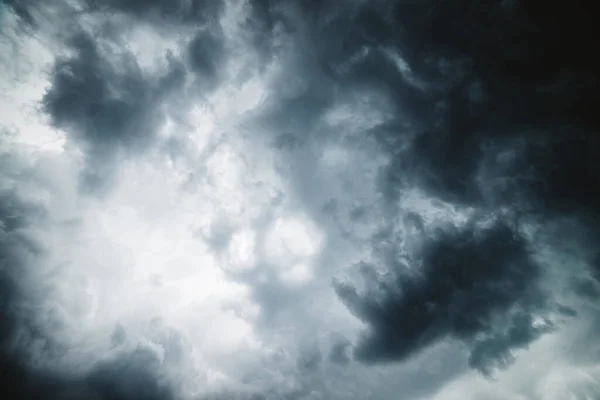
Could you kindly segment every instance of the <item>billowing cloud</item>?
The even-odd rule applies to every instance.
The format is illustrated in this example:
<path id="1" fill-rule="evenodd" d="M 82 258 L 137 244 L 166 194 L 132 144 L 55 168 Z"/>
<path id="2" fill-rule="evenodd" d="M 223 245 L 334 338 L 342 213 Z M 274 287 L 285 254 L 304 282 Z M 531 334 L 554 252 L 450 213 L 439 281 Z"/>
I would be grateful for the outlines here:
<path id="1" fill-rule="evenodd" d="M 217 19 L 222 11 L 224 5 L 221 0 L 209 1 L 211 2 L 196 0 L 177 0 L 173 1 L 161 0 L 126 0 L 122 1 L 114 0 L 103 1 L 91 0 L 86 0 L 85 4 L 88 10 L 95 11 L 121 12 L 133 15 L 139 18 L 160 19 L 164 19 L 169 22 L 194 24 L 205 23 L 211 20 Z"/>
<path id="2" fill-rule="evenodd" d="M 525 241 L 500 222 L 492 222 L 492 226 L 479 226 L 475 221 L 466 227 L 438 232 L 421 246 L 417 254 L 408 254 L 403 262 L 401 258 L 382 277 L 374 276 L 370 265 L 362 264 L 359 268 L 365 279 L 369 280 L 364 298 L 345 283 L 336 283 L 336 291 L 352 312 L 369 324 L 370 330 L 356 350 L 356 358 L 366 361 L 403 359 L 447 335 L 473 342 L 472 365 L 487 370 L 487 362 L 501 362 L 513 346 L 522 347 L 534 340 L 547 327 L 543 324 L 537 328 L 533 323 L 535 318 L 531 314 L 537 312 L 543 300 L 536 285 L 541 270 L 532 258 Z"/>
<path id="3" fill-rule="evenodd" d="M 3 0 L 0 27 L 0 167 L 0 343 L 2 384 L 24 399 L 396 399 L 579 399 L 598 397 L 600 364 L 598 338 L 600 282 L 598 247 L 598 167 L 597 61 L 590 58 L 596 36 L 593 13 L 577 1 L 560 7 L 502 0 L 483 5 L 466 2 L 398 1 L 124 0 L 43 2 Z"/>
<path id="4" fill-rule="evenodd" d="M 119 150 L 125 150 L 130 154 L 145 150 L 165 121 L 164 103 L 172 91 L 181 86 L 185 77 L 185 68 L 165 55 L 169 70 L 159 76 L 145 76 L 131 51 L 105 46 L 88 32 L 81 31 L 76 33 L 68 40 L 72 54 L 55 61 L 50 87 L 42 99 L 43 106 L 55 126 L 68 132 L 74 140 L 80 142 L 89 159 L 91 184 L 104 174 L 112 172 L 105 165 L 114 163 L 115 153 Z"/>

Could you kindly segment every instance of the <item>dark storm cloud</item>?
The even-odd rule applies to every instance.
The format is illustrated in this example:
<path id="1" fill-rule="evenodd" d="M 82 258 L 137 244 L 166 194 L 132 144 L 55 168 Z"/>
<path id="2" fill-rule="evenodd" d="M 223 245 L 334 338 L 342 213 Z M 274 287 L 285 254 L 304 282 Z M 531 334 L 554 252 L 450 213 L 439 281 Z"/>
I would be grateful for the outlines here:
<path id="1" fill-rule="evenodd" d="M 495 368 L 504 368 L 510 365 L 516 359 L 510 351 L 526 348 L 543 334 L 553 331 L 553 324 L 548 321 L 543 321 L 538 325 L 535 324 L 531 315 L 525 313 L 517 315 L 505 326 L 489 338 L 480 341 L 475 344 L 469 359 L 469 365 L 480 370 L 484 373 L 489 375 Z"/>
<path id="2" fill-rule="evenodd" d="M 112 361 L 99 364 L 85 379 L 86 384 L 92 392 L 96 393 L 101 399 L 112 400 L 124 399 L 131 400 L 165 400 L 174 398 L 171 388 L 159 375 L 160 361 L 154 353 L 146 349 L 136 349 L 130 354 L 126 354 Z"/>
<path id="3" fill-rule="evenodd" d="M 69 133 L 69 137 L 85 148 L 89 162 L 82 176 L 83 185 L 92 189 L 105 186 L 115 163 L 114 157 L 119 151 L 131 156 L 146 149 L 152 144 L 157 130 L 161 127 L 175 92 L 182 87 L 188 71 L 197 76 L 195 89 L 201 94 L 214 89 L 218 83 L 221 66 L 225 61 L 224 39 L 219 19 L 225 5 L 220 1 L 167 1 L 155 0 L 142 1 L 88 2 L 80 16 L 106 16 L 114 13 L 132 18 L 132 23 L 149 22 L 157 29 L 175 29 L 184 25 L 198 27 L 196 33 L 189 33 L 183 60 L 178 60 L 171 52 L 164 55 L 169 67 L 161 75 L 143 70 L 138 61 L 119 36 L 119 19 L 110 20 L 101 31 L 94 35 L 77 28 L 66 44 L 72 52 L 69 56 L 58 57 L 52 70 L 51 85 L 42 101 L 44 110 L 51 118 L 53 124 Z"/>
<path id="4" fill-rule="evenodd" d="M 119 0 L 85 0 L 89 10 L 113 11 L 126 13 L 138 18 L 143 18 L 159 20 L 161 19 L 165 22 L 202 24 L 213 21 L 220 15 L 224 7 L 223 0 Z"/>
<path id="5" fill-rule="evenodd" d="M 42 208 L 17 196 L 12 190 L 3 189 L 0 194 L 0 384 L 13 398 L 20 399 L 36 398 L 54 389 L 56 383 L 53 376 L 39 372 L 27 367 L 22 351 L 24 346 L 31 345 L 35 342 L 42 345 L 42 351 L 52 352 L 56 350 L 46 339 L 36 325 L 30 311 L 37 304 L 28 289 L 29 267 L 35 264 L 43 252 L 43 248 L 38 241 L 32 239 L 26 231 L 30 226 L 43 220 L 45 213 Z M 11 171 L 12 158 L 1 155 L 0 162 L 5 173 Z"/>
<path id="6" fill-rule="evenodd" d="M 91 371 L 88 375 L 68 377 L 55 372 L 28 367 L 17 358 L 3 358 L 0 362 L 1 382 L 4 390 L 10 391 L 12 399 L 32 400 L 46 398 L 65 400 L 93 399 L 98 400 L 165 400 L 174 399 L 171 388 L 162 382 L 148 364 L 153 365 L 159 362 L 153 355 L 139 355 L 135 353 L 131 355 L 127 355 L 109 363 L 105 363 Z"/>
<path id="7" fill-rule="evenodd" d="M 598 199 L 598 117 L 590 106 L 598 101 L 598 62 L 589 56 L 595 29 L 591 15 L 580 1 L 559 10 L 538 2 L 494 2 L 484 5 L 469 1 L 459 1 L 440 4 L 432 2 L 399 1 L 389 5 L 387 17 L 378 10 L 361 10 L 358 30 L 399 51 L 417 76 L 430 83 L 431 89 L 422 93 L 402 83 L 393 73 L 377 73 L 363 61 L 356 67 L 367 75 L 392 86 L 392 97 L 404 114 L 408 114 L 416 128 L 414 139 L 400 130 L 387 132 L 409 147 L 396 150 L 386 142 L 388 149 L 399 154 L 387 172 L 386 184 L 399 189 L 403 186 L 418 185 L 441 199 L 478 204 L 499 199 L 483 199 L 475 179 L 483 154 L 483 145 L 504 143 L 519 138 L 528 148 L 513 168 L 520 171 L 531 169 L 531 179 L 527 181 L 506 175 L 498 177 L 513 179 L 512 195 L 504 198 L 510 206 L 519 200 L 514 196 L 523 188 L 541 210 L 573 212 L 579 208 L 593 209 Z M 587 184 L 576 183 L 571 177 L 583 179 Z"/>
<path id="8" fill-rule="evenodd" d="M 287 3 L 264 0 L 249 1 L 249 15 L 246 25 L 248 32 L 267 65 L 275 58 L 281 60 L 285 84 L 275 86 L 255 122 L 259 129 L 274 132 L 276 137 L 273 141 L 275 146 L 282 149 L 300 146 L 316 138 L 315 127 L 329 106 L 333 104 L 338 83 L 336 74 L 331 72 L 330 59 L 337 56 L 339 41 L 346 29 L 343 25 L 348 19 L 339 17 L 324 24 L 334 8 L 325 8 L 321 14 L 311 8 L 320 2 L 291 2 Z M 342 5 L 341 10 L 346 10 Z"/>
<path id="9" fill-rule="evenodd" d="M 592 15 L 580 1 L 560 9 L 537 2 L 516 2 L 494 1 L 485 5 L 465 0 L 438 2 L 400 1 L 350 2 L 343 4 L 317 1 L 278 6 L 276 2 L 254 1 L 252 11 L 266 44 L 279 24 L 284 32 L 292 32 L 301 61 L 291 66 L 290 76 L 311 76 L 303 92 L 280 103 L 287 123 L 280 127 L 303 137 L 331 100 L 331 91 L 337 88 L 376 88 L 392 102 L 396 111 L 395 121 L 370 133 L 381 140 L 383 149 L 395 156 L 394 161 L 384 173 L 383 190 L 394 196 L 404 187 L 416 185 L 445 200 L 479 204 L 486 201 L 475 178 L 482 158 L 484 145 L 519 138 L 531 143 L 532 152 L 525 157 L 525 167 L 536 167 L 536 178 L 542 182 L 556 182 L 553 188 L 531 188 L 530 195 L 539 200 L 551 197 L 554 203 L 582 202 L 588 207 L 597 203 L 597 197 L 581 196 L 581 190 L 592 193 L 591 184 L 597 186 L 598 166 L 597 116 L 592 105 L 598 103 L 598 61 L 591 57 L 596 29 Z M 535 148 L 540 132 L 548 142 L 543 147 L 552 154 L 541 155 Z M 565 180 L 564 176 L 581 176 L 588 181 L 587 188 Z M 401 57 L 406 63 L 405 69 L 398 66 L 393 56 Z M 561 157 L 556 154 L 566 142 L 568 151 Z M 294 114 L 304 123 L 294 130 Z"/>
<path id="10" fill-rule="evenodd" d="M 30 0 L 2 0 L 0 3 L 0 17 L 2 17 L 2 13 L 4 7 L 5 7 L 13 12 L 23 21 L 30 25 L 34 24 L 34 20 L 30 10 Z"/>
<path id="11" fill-rule="evenodd" d="M 0 343 L 3 358 L 10 359 L 11 357 L 19 325 L 27 323 L 28 316 L 21 314 L 23 301 L 22 294 L 27 292 L 28 267 L 43 253 L 43 248 L 39 242 L 31 238 L 27 231 L 30 226 L 43 220 L 45 216 L 45 210 L 34 203 L 23 199 L 10 191 L 3 189 L 0 193 Z M 0 165 L 9 170 L 5 157 L 2 157 Z"/>
<path id="12" fill-rule="evenodd" d="M 595 15 L 578 0 L 559 6 L 544 2 L 494 1 L 485 3 L 463 0 L 440 2 L 417 0 L 346 2 L 310 1 L 296 2 L 250 1 L 249 34 L 267 63 L 281 50 L 281 41 L 289 40 L 293 51 L 285 65 L 284 79 L 256 124 L 262 129 L 276 131 L 276 146 L 292 151 L 316 136 L 311 134 L 338 93 L 367 87 L 383 94 L 396 114 L 392 120 L 367 132 L 393 160 L 381 172 L 379 189 L 391 205 L 401 203 L 404 190 L 416 187 L 445 202 L 466 204 L 487 212 L 502 207 L 537 218 L 541 222 L 563 216 L 574 217 L 581 228 L 598 239 L 600 192 L 598 124 L 598 59 L 590 56 L 596 47 Z M 462 340 L 470 349 L 469 365 L 485 373 L 512 363 L 514 350 L 523 349 L 557 326 L 548 320 L 551 299 L 537 287 L 544 272 L 532 259 L 527 241 L 500 220 L 490 227 L 449 228 L 424 239 L 424 246 L 404 260 L 375 243 L 374 252 L 391 275 L 380 279 L 373 265 L 363 263 L 362 272 L 368 290 L 364 295 L 348 284 L 336 283 L 336 292 L 354 314 L 369 327 L 353 356 L 363 362 L 402 360 L 447 337 Z M 185 70 L 174 61 L 172 71 L 164 77 L 145 77 L 131 54 L 110 54 L 119 63 L 109 62 L 95 38 L 81 32 L 70 42 L 75 55 L 57 60 L 44 105 L 54 124 L 86 148 L 92 170 L 110 162 L 110 155 L 120 150 L 135 152 L 148 147 L 162 118 L 158 105 L 183 76 Z M 13 387 L 20 397 L 135 399 L 168 399 L 172 391 L 158 380 L 158 360 L 150 351 L 140 350 L 99 365 L 89 375 L 67 378 L 29 368 L 11 345 L 16 329 L 36 331 L 19 308 L 19 263 L 31 263 L 39 247 L 21 233 L 27 217 L 43 212 L 12 200 L 0 196 L 1 233 L 0 320 L 2 348 L 2 383 Z M 110 0 L 88 2 L 91 10 L 118 12 L 143 20 L 200 25 L 187 49 L 191 70 L 211 88 L 225 58 L 222 36 L 215 21 L 222 11 L 222 1 Z M 268 324 L 300 298 L 300 292 L 288 289 L 274 277 L 263 283 L 250 272 L 246 278 Z M 598 300 L 600 263 L 591 263 L 589 276 L 574 277 L 572 290 L 586 300 Z M 330 360 L 345 363 L 347 345 L 341 342 L 331 349 Z M 2 0 L 25 20 L 31 16 L 23 1 Z M 308 370 L 321 366 L 321 354 L 303 360 Z M 215 231 L 214 242 L 226 243 L 229 232 Z M 383 230 L 380 239 L 401 246 Z M 575 309 L 558 307 L 561 313 L 575 317 Z M 406 60 L 407 68 L 399 66 L 394 55 Z M 124 340 L 122 331 L 114 337 L 117 344 Z M 60 346 L 48 345 L 50 352 L 60 351 Z M 423 227 L 416 227 L 415 236 L 423 235 Z M 580 342 L 587 343 L 597 340 L 590 336 Z"/>
<path id="13" fill-rule="evenodd" d="M 225 59 L 224 40 L 219 20 L 225 8 L 225 3 L 221 0 L 208 1 L 202 0 L 113 0 L 103 1 L 87 0 L 88 10 L 98 10 L 108 12 L 119 12 L 137 19 L 150 21 L 161 28 L 168 27 L 170 23 L 180 27 L 184 25 L 194 26 L 200 28 L 191 39 L 187 49 L 190 69 L 199 75 L 200 90 L 214 89 L 217 83 L 218 73 Z"/>
<path id="14" fill-rule="evenodd" d="M 184 73 L 182 68 L 175 65 L 168 75 L 158 78 L 154 81 L 147 81 L 131 53 L 111 54 L 120 58 L 118 66 L 111 63 L 100 52 L 97 41 L 88 34 L 81 32 L 72 39 L 71 45 L 76 54 L 72 57 L 65 59 L 59 59 L 53 69 L 52 84 L 43 100 L 43 104 L 55 125 L 70 132 L 73 137 L 92 146 L 95 151 L 102 152 L 115 146 L 134 147 L 144 145 L 153 135 L 157 124 L 161 122 L 160 113 L 157 107 L 168 91 L 181 82 Z"/>
<path id="15" fill-rule="evenodd" d="M 271 105 L 259 119 L 259 127 L 267 127 L 276 133 L 275 146 L 291 152 L 313 139 L 324 110 L 340 98 L 333 94 L 366 88 L 385 95 L 395 117 L 363 134 L 375 138 L 392 161 L 380 171 L 379 188 L 395 214 L 406 190 L 417 188 L 431 197 L 493 213 L 508 208 L 514 216 L 532 217 L 541 225 L 565 216 L 576 219 L 580 227 L 595 236 L 599 220 L 600 189 L 598 115 L 591 106 L 598 103 L 598 61 L 590 57 L 596 30 L 593 18 L 580 1 L 560 9 L 538 2 L 495 1 L 485 4 L 469 1 L 440 2 L 407 0 L 339 3 L 316 1 L 289 4 L 284 7 L 269 1 L 251 1 L 253 22 L 266 53 L 279 54 L 282 48 L 272 45 L 282 37 L 293 41 L 295 52 L 288 67 L 290 87 L 299 80 L 298 90 L 275 92 Z M 351 311 L 369 325 L 369 331 L 354 352 L 360 361 L 402 360 L 445 337 L 459 338 L 471 347 L 470 365 L 485 373 L 511 363 L 514 350 L 523 349 L 549 331 L 560 328 L 542 317 L 550 315 L 551 295 L 538 290 L 542 272 L 528 251 L 537 243 L 528 243 L 511 225 L 500 222 L 487 229 L 470 227 L 462 231 L 445 231 L 429 239 L 410 264 L 414 274 L 399 273 L 403 267 L 393 252 L 374 246 L 395 278 L 376 278 L 374 265 L 363 265 L 364 276 L 372 275 L 371 290 L 361 296 L 351 285 L 337 284 L 335 289 Z M 598 290 L 594 280 L 583 277 L 573 285 L 584 297 L 592 298 Z M 300 198 L 310 190 L 296 185 Z M 423 236 L 423 228 L 415 230 L 416 237 Z M 390 247 L 402 245 L 391 238 Z M 568 309 L 572 319 L 576 310 Z"/>
<path id="16" fill-rule="evenodd" d="M 191 69 L 199 75 L 202 86 L 214 87 L 218 82 L 216 79 L 221 65 L 224 61 L 224 44 L 221 30 L 216 28 L 209 30 L 202 30 L 196 34 L 190 43 L 188 49 Z"/>
<path id="17" fill-rule="evenodd" d="M 532 322 L 533 315 L 544 310 L 544 300 L 536 285 L 541 269 L 532 259 L 526 241 L 502 222 L 496 222 L 492 227 L 478 227 L 474 224 L 465 228 L 444 230 L 436 233 L 411 260 L 409 265 L 389 265 L 391 276 L 383 280 L 370 273 L 368 267 L 364 271 L 367 289 L 363 296 L 346 283 L 335 283 L 335 290 L 351 311 L 368 325 L 368 331 L 353 352 L 359 361 L 370 362 L 405 359 L 424 348 L 446 337 L 454 337 L 473 345 L 472 365 L 483 371 L 500 358 L 509 357 L 512 349 L 526 346 L 540 334 Z"/>
<path id="18" fill-rule="evenodd" d="M 123 50 L 119 53 L 102 54 L 98 40 L 85 32 L 79 32 L 68 42 L 75 55 L 65 58 L 59 58 L 54 65 L 50 87 L 44 96 L 42 102 L 45 111 L 55 126 L 68 132 L 69 138 L 82 145 L 88 156 L 88 183 L 94 184 L 94 180 L 103 180 L 102 174 L 110 173 L 114 151 L 123 150 L 130 154 L 134 154 L 146 148 L 152 141 L 157 130 L 164 120 L 164 110 L 161 105 L 171 91 L 183 83 L 185 69 L 178 61 L 168 58 L 170 69 L 164 76 L 148 77 L 140 68 L 133 54 Z M 99 168 L 100 172 L 93 170 Z"/>
<path id="19" fill-rule="evenodd" d="M 101 400 L 164 400 L 173 399 L 172 390 L 160 375 L 160 361 L 155 354 L 145 349 L 138 349 L 131 352 L 122 352 L 107 361 L 98 362 L 90 371 L 73 374 L 60 373 L 40 366 L 40 362 L 47 364 L 49 360 L 58 360 L 71 350 L 46 334 L 60 328 L 61 322 L 54 317 L 51 311 L 40 302 L 38 286 L 43 287 L 44 282 L 33 282 L 28 272 L 37 267 L 44 252 L 44 246 L 33 238 L 28 229 L 43 222 L 45 214 L 44 209 L 3 190 L 0 195 L 0 387 L 14 399 L 33 399 L 50 398 L 60 400 L 96 399 Z M 172 348 L 167 340 L 166 345 L 168 350 Z"/>
<path id="20" fill-rule="evenodd" d="M 486 207 L 510 206 L 553 215 L 557 211 L 570 213 L 582 209 L 593 212 L 600 196 L 599 168 L 598 118 L 591 105 L 598 103 L 598 62 L 590 57 L 595 29 L 591 15 L 580 1 L 560 11 L 537 2 L 529 3 L 496 1 L 482 5 L 469 1 L 421 2 L 406 1 L 348 2 L 344 4 L 316 1 L 285 4 L 267 1 L 250 1 L 252 25 L 271 55 L 280 51 L 273 43 L 282 35 L 293 41 L 296 59 L 289 66 L 290 85 L 295 80 L 304 81 L 300 90 L 274 93 L 273 106 L 259 120 L 260 127 L 270 127 L 288 142 L 301 143 L 309 139 L 324 110 L 333 103 L 335 90 L 368 88 L 379 90 L 391 103 L 395 111 L 393 120 L 366 133 L 378 139 L 383 150 L 392 156 L 392 162 L 381 174 L 380 191 L 395 200 L 405 188 L 417 186 L 442 200 Z M 496 170 L 483 181 L 479 174 L 483 163 L 500 156 L 499 152 L 514 151 L 513 146 L 526 146 L 525 152 L 510 162 L 510 171 Z M 402 68 L 394 57 L 399 57 L 407 63 Z M 585 179 L 585 185 L 568 177 Z"/>
<path id="21" fill-rule="evenodd" d="M 357 2 L 345 7 L 317 1 L 284 8 L 269 2 L 252 2 L 264 31 L 272 32 L 279 21 L 285 32 L 292 31 L 303 62 L 290 64 L 291 76 L 311 76 L 301 91 L 281 99 L 262 122 L 279 133 L 279 147 L 305 142 L 331 101 L 334 88 L 374 88 L 387 98 L 396 114 L 393 119 L 364 133 L 375 137 L 392 162 L 381 171 L 379 189 L 393 205 L 401 200 L 406 189 L 418 188 L 434 198 L 493 212 L 502 208 L 537 220 L 540 225 L 566 216 L 577 220 L 580 228 L 598 240 L 600 189 L 600 150 L 598 116 L 592 105 L 598 103 L 598 61 L 590 56 L 596 35 L 594 18 L 581 1 L 560 9 L 538 2 L 493 2 L 485 5 L 469 1 L 442 2 L 420 1 Z M 356 357 L 362 360 L 402 359 L 445 336 L 457 337 L 472 345 L 471 365 L 485 372 L 495 366 L 505 366 L 512 358 L 512 350 L 526 347 L 544 333 L 554 328 L 550 322 L 540 323 L 535 316 L 546 312 L 542 294 L 536 291 L 539 269 L 531 258 L 526 241 L 501 223 L 486 231 L 446 232 L 428 241 L 421 253 L 421 276 L 403 274 L 389 282 L 372 282 L 379 288 L 361 298 L 353 288 L 341 283 L 335 289 L 351 310 L 371 326 L 371 331 L 357 348 Z M 591 299 L 598 290 L 592 279 L 578 279 L 576 290 Z M 401 57 L 407 65 L 399 65 L 393 56 Z M 389 268 L 401 268 L 392 261 Z M 375 270 L 366 264 L 364 271 Z"/>

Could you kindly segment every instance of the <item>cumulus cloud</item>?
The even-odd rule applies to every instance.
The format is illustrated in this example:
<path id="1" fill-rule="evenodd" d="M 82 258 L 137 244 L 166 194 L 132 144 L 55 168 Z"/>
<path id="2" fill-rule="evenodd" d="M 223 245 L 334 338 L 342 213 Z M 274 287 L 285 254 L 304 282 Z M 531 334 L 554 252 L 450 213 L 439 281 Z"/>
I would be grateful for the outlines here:
<path id="1" fill-rule="evenodd" d="M 360 266 L 364 279 L 369 280 L 364 298 L 354 288 L 343 283 L 336 283 L 336 292 L 352 311 L 369 325 L 370 330 L 355 351 L 358 360 L 371 361 L 407 358 L 412 353 L 446 336 L 452 336 L 475 343 L 470 361 L 474 366 L 486 370 L 488 362 L 501 361 L 513 347 L 525 346 L 536 338 L 544 328 L 534 327 L 532 314 L 540 311 L 544 301 L 535 284 L 541 273 L 540 268 L 532 258 L 524 240 L 500 222 L 493 222 L 491 226 L 477 227 L 477 222 L 472 222 L 466 227 L 456 230 L 451 229 L 439 232 L 420 247 L 418 254 L 409 254 L 405 263 L 398 259 L 398 265 L 391 265 L 387 274 L 379 278 L 370 272 L 374 269 L 366 264 Z"/>
<path id="2" fill-rule="evenodd" d="M 56 60 L 53 69 L 51 85 L 42 100 L 43 107 L 55 126 L 68 132 L 75 141 L 80 141 L 92 165 L 89 174 L 92 181 L 88 183 L 93 185 L 93 180 L 100 180 L 100 176 L 107 173 L 106 163 L 112 165 L 115 151 L 120 150 L 128 150 L 128 154 L 146 150 L 164 121 L 164 103 L 169 93 L 182 84 L 185 76 L 185 69 L 175 61 L 168 60 L 169 70 L 161 76 L 146 77 L 131 52 L 117 48 L 105 46 L 89 33 L 82 31 L 76 33 L 69 39 L 72 55 Z"/>
<path id="3" fill-rule="evenodd" d="M 500 0 L 483 5 L 467 1 L 312 1 L 86 0 L 42 2 L 6 0 L 0 2 L 0 68 L 0 150 L 0 328 L 1 380 L 18 398 L 95 399 L 332 399 L 453 398 L 543 399 L 594 398 L 599 392 L 598 299 L 600 291 L 598 205 L 597 62 L 589 57 L 596 35 L 593 14 L 577 1 L 561 6 Z"/>

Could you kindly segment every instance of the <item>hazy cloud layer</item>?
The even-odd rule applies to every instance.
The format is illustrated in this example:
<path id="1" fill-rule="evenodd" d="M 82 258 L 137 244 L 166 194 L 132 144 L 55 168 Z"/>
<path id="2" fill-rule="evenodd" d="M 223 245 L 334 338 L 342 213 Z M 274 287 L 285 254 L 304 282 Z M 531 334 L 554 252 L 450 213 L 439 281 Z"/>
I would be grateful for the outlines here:
<path id="1" fill-rule="evenodd" d="M 600 349 L 598 338 L 600 283 L 599 222 L 598 61 L 594 59 L 596 15 L 580 0 L 558 6 L 540 2 L 411 1 L 127 0 L 28 1 L 4 0 L 0 5 L 0 168 L 0 381 L 20 399 L 398 399 L 591 399 L 600 396 Z"/>

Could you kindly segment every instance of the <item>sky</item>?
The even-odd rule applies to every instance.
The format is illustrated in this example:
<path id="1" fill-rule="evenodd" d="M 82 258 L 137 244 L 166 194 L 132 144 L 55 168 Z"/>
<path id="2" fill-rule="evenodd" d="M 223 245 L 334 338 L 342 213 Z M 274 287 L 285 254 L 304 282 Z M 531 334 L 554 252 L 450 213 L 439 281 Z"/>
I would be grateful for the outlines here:
<path id="1" fill-rule="evenodd" d="M 100 400 L 369 400 L 600 400 L 600 127 L 596 15 L 583 0 L 562 3 L 510 0 L 50 0 L 0 0 L 0 385 L 13 393 L 11 399 Z"/>

